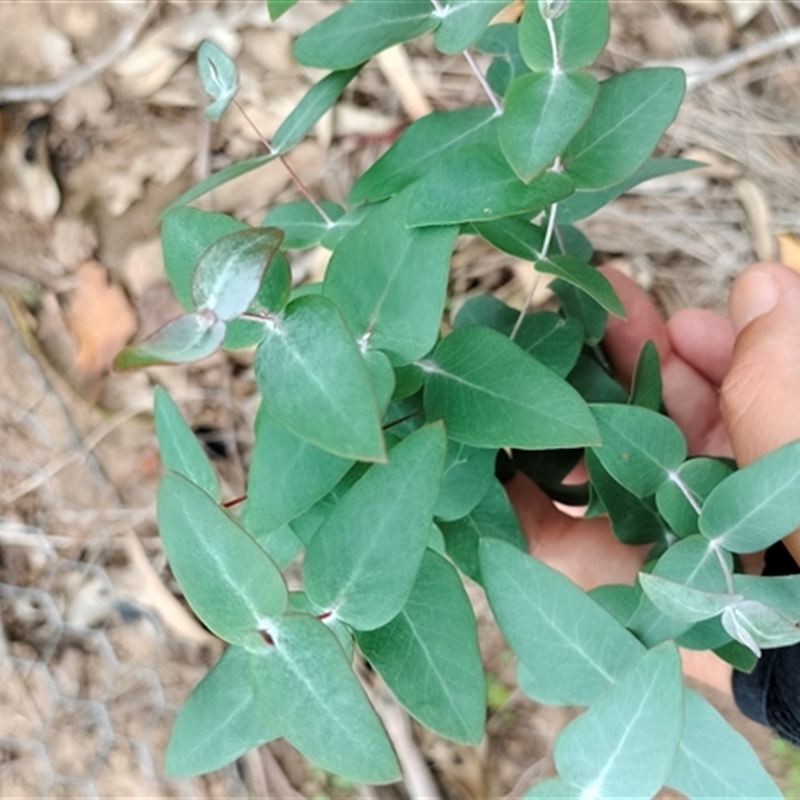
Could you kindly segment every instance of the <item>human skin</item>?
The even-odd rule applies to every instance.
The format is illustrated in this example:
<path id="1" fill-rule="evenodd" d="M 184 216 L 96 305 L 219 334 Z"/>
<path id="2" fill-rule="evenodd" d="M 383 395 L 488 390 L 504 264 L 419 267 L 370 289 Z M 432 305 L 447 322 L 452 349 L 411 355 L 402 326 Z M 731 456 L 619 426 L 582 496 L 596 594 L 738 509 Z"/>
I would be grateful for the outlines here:
<path id="1" fill-rule="evenodd" d="M 731 291 L 729 319 L 703 309 L 685 309 L 665 323 L 637 285 L 620 272 L 607 268 L 601 270 L 613 285 L 627 312 L 626 321 L 611 317 L 603 345 L 617 378 L 629 386 L 641 348 L 648 339 L 654 342 L 661 358 L 664 404 L 669 415 L 683 429 L 690 455 L 733 456 L 742 467 L 800 435 L 800 275 L 781 265 L 764 263 L 747 268 L 736 280 Z M 558 510 L 544 493 L 520 473 L 505 485 L 533 554 L 587 590 L 603 584 L 633 583 L 651 547 L 625 545 L 616 540 L 606 518 L 580 519 Z M 682 651 L 684 673 L 730 693 L 730 667 L 710 652 Z M 800 529 L 783 540 L 792 555 L 800 564 Z M 761 559 L 759 555 L 745 563 L 748 571 L 760 572 Z"/>

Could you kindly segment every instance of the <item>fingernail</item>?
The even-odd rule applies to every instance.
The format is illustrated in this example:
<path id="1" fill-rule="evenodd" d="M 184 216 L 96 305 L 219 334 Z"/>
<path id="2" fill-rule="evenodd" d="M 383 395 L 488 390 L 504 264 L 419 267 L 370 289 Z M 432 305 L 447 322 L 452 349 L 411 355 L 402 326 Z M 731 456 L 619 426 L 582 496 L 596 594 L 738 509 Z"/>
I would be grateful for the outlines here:
<path id="1" fill-rule="evenodd" d="M 753 270 L 742 275 L 739 279 L 731 304 L 731 319 L 736 335 L 754 320 L 771 311 L 775 306 L 779 297 L 779 288 L 769 273 L 761 270 Z"/>

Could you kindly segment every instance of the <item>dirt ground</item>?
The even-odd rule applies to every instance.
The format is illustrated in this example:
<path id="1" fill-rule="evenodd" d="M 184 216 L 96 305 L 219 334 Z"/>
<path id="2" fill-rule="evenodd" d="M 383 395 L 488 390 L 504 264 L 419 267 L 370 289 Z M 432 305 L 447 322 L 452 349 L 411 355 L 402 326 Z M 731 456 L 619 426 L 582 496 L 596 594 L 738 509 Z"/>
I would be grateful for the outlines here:
<path id="1" fill-rule="evenodd" d="M 459 748 L 420 731 L 376 688 L 377 702 L 408 751 L 406 785 L 380 788 L 346 785 L 308 766 L 280 741 L 250 754 L 229 769 L 192 781 L 169 781 L 163 777 L 163 754 L 174 714 L 221 649 L 187 611 L 166 566 L 155 525 L 153 496 L 161 470 L 150 413 L 154 385 L 165 385 L 206 443 L 230 496 L 242 494 L 257 402 L 250 353 L 218 354 L 196 366 L 152 369 L 129 377 L 109 374 L 111 359 L 129 339 L 144 336 L 175 314 L 177 307 L 163 276 L 157 216 L 180 192 L 218 168 L 260 152 L 260 141 L 242 117 L 231 111 L 213 126 L 201 114 L 204 100 L 192 58 L 201 40 L 209 36 L 236 58 L 241 74 L 240 103 L 268 138 L 319 74 L 290 59 L 291 40 L 333 4 L 306 0 L 273 25 L 261 0 L 0 1 L 0 797 L 57 796 L 240 796 L 393 798 L 415 796 L 415 780 L 432 777 L 442 798 L 515 797 L 550 770 L 549 747 L 569 712 L 538 707 L 514 690 L 511 656 L 482 608 L 482 644 L 490 680 L 488 736 L 480 748 Z M 686 68 L 691 89 L 679 118 L 663 141 L 663 151 L 705 161 L 705 169 L 655 181 L 600 212 L 583 226 L 599 252 L 649 289 L 666 314 L 692 304 L 723 310 L 732 277 L 754 259 L 780 258 L 800 271 L 800 2 L 794 0 L 612 0 L 613 35 L 598 72 L 666 62 Z M 364 69 L 338 106 L 289 157 L 317 197 L 342 202 L 352 181 L 415 117 L 479 100 L 481 92 L 463 57 L 437 57 L 428 38 L 395 50 Z M 473 242 L 460 247 L 453 260 L 454 309 L 466 296 L 491 291 L 511 304 L 522 302 L 532 282 L 531 267 Z M 277 162 L 217 190 L 198 204 L 258 224 L 271 205 L 296 195 L 286 173 Z M 746 732 L 789 795 L 800 793 L 800 759 L 792 749 L 774 745 L 767 731 L 740 720 L 724 696 L 712 698 Z M 326 267 L 324 250 L 299 253 L 291 264 L 296 282 L 319 278 Z"/>

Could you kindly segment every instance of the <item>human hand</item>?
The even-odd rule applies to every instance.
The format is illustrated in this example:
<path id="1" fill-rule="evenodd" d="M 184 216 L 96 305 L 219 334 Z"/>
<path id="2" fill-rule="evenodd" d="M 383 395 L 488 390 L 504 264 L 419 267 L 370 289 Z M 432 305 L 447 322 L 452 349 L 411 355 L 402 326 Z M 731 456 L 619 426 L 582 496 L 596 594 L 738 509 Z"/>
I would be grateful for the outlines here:
<path id="1" fill-rule="evenodd" d="M 661 357 L 664 405 L 673 420 L 683 429 L 691 455 L 733 456 L 742 467 L 780 446 L 800 437 L 800 359 L 796 353 L 800 338 L 800 276 L 777 264 L 758 264 L 745 271 L 735 283 L 730 297 L 731 320 L 702 309 L 685 309 L 664 323 L 651 303 L 633 281 L 613 269 L 602 270 L 614 286 L 629 316 L 625 322 L 611 317 L 603 346 L 621 383 L 629 385 L 641 347 L 649 339 L 655 343 Z M 587 590 L 608 583 L 633 583 L 652 546 L 628 546 L 617 541 L 606 518 L 578 519 L 557 509 L 547 495 L 519 473 L 505 485 L 533 554 Z M 786 546 L 800 564 L 800 530 L 785 539 Z M 720 675 L 712 683 L 726 680 Z"/>

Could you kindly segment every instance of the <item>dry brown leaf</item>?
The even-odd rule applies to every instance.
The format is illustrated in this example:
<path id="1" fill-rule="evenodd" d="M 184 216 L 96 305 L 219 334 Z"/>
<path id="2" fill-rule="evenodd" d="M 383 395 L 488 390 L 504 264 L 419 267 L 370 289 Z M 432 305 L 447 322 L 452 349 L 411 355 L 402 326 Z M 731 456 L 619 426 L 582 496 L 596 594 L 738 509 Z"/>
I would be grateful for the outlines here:
<path id="1" fill-rule="evenodd" d="M 781 263 L 800 273 L 800 239 L 796 236 L 790 233 L 782 233 L 777 235 Z"/>
<path id="2" fill-rule="evenodd" d="M 119 287 L 109 284 L 107 272 L 97 261 L 87 261 L 76 271 L 77 287 L 71 301 L 66 318 L 67 324 L 76 340 L 78 347 L 77 366 L 85 375 L 94 376 L 109 368 L 115 356 L 137 330 L 136 317 L 124 293 Z"/>

